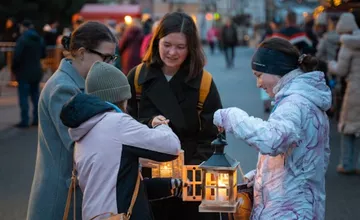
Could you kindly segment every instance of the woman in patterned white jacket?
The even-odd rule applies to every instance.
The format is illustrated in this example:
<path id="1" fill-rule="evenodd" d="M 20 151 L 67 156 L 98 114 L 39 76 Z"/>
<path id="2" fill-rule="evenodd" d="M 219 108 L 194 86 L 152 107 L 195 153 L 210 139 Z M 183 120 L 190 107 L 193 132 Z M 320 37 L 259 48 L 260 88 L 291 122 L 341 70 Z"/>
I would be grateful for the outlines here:
<path id="1" fill-rule="evenodd" d="M 257 86 L 265 90 L 270 96 L 275 98 L 275 103 L 272 113 L 267 121 L 249 116 L 246 112 L 238 108 L 230 108 L 219 110 L 214 114 L 214 123 L 219 129 L 232 133 L 238 138 L 245 140 L 248 144 L 259 151 L 257 169 L 247 174 L 249 185 L 254 183 L 254 203 L 251 219 L 324 219 L 325 213 L 325 174 L 328 165 L 330 152 L 329 145 L 329 122 L 325 112 L 331 107 L 331 92 L 326 84 L 323 72 L 315 71 L 317 60 L 309 55 L 300 55 L 297 49 L 284 39 L 273 38 L 263 42 L 259 47 L 252 60 L 252 68 L 257 80 Z"/>

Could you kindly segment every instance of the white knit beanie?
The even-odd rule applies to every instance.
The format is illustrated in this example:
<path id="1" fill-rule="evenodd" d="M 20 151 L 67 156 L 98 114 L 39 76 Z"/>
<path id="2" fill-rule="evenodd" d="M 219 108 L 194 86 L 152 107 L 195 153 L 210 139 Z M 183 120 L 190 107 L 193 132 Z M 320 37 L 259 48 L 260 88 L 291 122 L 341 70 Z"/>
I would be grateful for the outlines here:
<path id="1" fill-rule="evenodd" d="M 85 91 L 87 94 L 91 94 L 96 96 L 103 100 L 103 101 L 107 101 L 111 103 L 117 103 L 131 98 L 131 92 L 129 83 L 127 78 L 119 69 L 112 65 L 104 62 L 95 62 L 91 68 L 86 79 L 85 86 Z"/>
<path id="2" fill-rule="evenodd" d="M 354 15 L 351 13 L 344 13 L 341 15 L 336 27 L 336 32 L 339 33 L 346 33 L 353 32 L 359 29 L 359 28 L 356 23 Z"/>

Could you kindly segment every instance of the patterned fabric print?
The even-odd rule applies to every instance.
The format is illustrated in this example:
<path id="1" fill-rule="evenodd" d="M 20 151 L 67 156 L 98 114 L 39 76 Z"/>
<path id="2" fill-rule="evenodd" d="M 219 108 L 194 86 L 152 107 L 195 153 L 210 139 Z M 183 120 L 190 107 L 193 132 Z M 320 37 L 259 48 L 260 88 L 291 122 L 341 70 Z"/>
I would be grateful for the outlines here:
<path id="1" fill-rule="evenodd" d="M 325 211 L 325 173 L 328 165 L 330 152 L 329 145 L 329 123 L 325 111 L 331 106 L 331 92 L 325 83 L 324 74 L 320 72 L 303 73 L 299 70 L 294 70 L 283 77 L 278 84 L 274 91 L 276 92 L 275 101 L 276 108 L 267 121 L 252 117 L 240 109 L 236 108 L 223 109 L 216 112 L 214 116 L 214 123 L 233 133 L 236 137 L 244 140 L 251 146 L 257 149 L 259 153 L 254 189 L 254 206 L 251 219 L 284 219 L 288 220 L 295 219 L 324 219 Z"/>

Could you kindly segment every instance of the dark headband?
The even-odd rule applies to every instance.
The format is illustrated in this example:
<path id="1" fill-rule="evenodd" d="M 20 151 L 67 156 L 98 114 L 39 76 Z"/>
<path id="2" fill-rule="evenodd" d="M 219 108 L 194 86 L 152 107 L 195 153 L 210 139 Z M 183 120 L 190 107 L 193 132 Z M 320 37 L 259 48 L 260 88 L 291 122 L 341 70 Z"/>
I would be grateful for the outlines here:
<path id="1" fill-rule="evenodd" d="M 266 48 L 259 48 L 255 53 L 252 59 L 252 69 L 256 71 L 275 75 L 283 76 L 293 70 L 298 68 L 298 59 L 297 57 L 289 56 L 279 51 Z"/>

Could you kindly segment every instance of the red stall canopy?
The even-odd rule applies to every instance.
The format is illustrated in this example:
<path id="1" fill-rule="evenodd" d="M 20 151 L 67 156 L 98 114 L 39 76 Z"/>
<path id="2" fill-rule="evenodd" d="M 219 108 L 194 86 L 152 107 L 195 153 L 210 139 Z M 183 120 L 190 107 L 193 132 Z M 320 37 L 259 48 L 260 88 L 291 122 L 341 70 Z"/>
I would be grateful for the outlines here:
<path id="1" fill-rule="evenodd" d="M 140 5 L 135 5 L 113 4 L 109 5 L 97 4 L 85 4 L 82 8 L 78 15 L 82 16 L 85 20 L 106 20 L 108 19 L 120 21 L 124 21 L 124 17 L 128 15 L 132 17 L 136 17 L 140 18 L 141 16 L 141 10 Z"/>

